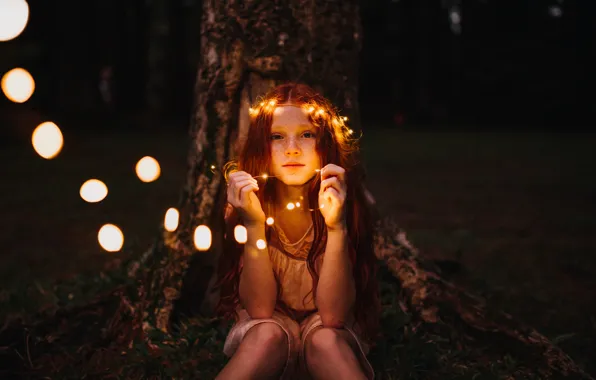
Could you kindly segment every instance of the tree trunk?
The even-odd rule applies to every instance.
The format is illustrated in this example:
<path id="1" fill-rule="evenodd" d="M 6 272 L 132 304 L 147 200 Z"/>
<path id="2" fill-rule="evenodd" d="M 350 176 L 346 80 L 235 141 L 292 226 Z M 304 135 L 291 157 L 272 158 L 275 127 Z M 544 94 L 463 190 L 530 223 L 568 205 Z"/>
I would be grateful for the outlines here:
<path id="1" fill-rule="evenodd" d="M 111 306 L 101 308 L 110 321 L 101 336 L 104 340 L 123 347 L 140 340 L 156 350 L 166 346 L 177 347 L 182 338 L 173 332 L 172 325 L 181 314 L 195 311 L 210 314 L 218 297 L 211 288 L 222 244 L 223 216 L 219 211 L 225 199 L 225 188 L 222 173 L 210 170 L 212 165 L 218 168 L 237 155 L 247 128 L 247 107 L 267 89 L 282 80 L 296 80 L 314 84 L 350 117 L 353 125 L 358 124 L 357 79 L 361 32 L 357 0 L 289 0 L 263 1 L 203 0 L 201 56 L 195 87 L 195 103 L 189 134 L 188 174 L 179 205 L 180 221 L 177 231 L 172 233 L 163 230 L 153 247 L 127 266 L 127 275 L 135 283 L 115 290 L 90 307 L 105 302 Z M 526 366 L 519 370 L 522 375 L 538 373 L 545 376 L 587 376 L 564 353 L 535 331 L 520 325 L 501 312 L 493 310 L 479 299 L 443 280 L 433 266 L 424 260 L 393 224 L 379 225 L 380 236 L 376 243 L 376 253 L 389 269 L 400 287 L 399 302 L 414 317 L 413 328 L 422 330 L 435 337 L 441 337 L 459 348 L 474 345 L 507 343 L 507 348 L 523 347 Z M 211 249 L 197 253 L 193 243 L 193 230 L 203 224 L 209 226 L 213 234 Z M 463 356 L 458 359 L 463 366 L 473 362 L 476 358 Z"/>

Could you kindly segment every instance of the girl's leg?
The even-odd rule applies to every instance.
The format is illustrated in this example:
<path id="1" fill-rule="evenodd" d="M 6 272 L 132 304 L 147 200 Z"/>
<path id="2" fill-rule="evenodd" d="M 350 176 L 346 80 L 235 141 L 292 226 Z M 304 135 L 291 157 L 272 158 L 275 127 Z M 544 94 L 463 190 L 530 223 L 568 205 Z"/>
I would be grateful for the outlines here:
<path id="1" fill-rule="evenodd" d="M 219 380 L 267 379 L 279 378 L 286 364 L 288 357 L 288 337 L 282 328 L 277 324 L 270 322 L 264 322 L 256 325 L 248 330 L 242 340 L 238 348 L 224 368 L 218 375 L 216 379 Z"/>
<path id="2" fill-rule="evenodd" d="M 311 376 L 315 379 L 342 379 L 351 380 L 356 379 L 361 380 L 367 378 L 355 353 L 357 347 L 353 347 L 352 343 L 353 339 L 351 335 L 347 330 L 322 327 L 315 328 L 306 338 L 305 347 L 305 353 L 306 365 Z"/>

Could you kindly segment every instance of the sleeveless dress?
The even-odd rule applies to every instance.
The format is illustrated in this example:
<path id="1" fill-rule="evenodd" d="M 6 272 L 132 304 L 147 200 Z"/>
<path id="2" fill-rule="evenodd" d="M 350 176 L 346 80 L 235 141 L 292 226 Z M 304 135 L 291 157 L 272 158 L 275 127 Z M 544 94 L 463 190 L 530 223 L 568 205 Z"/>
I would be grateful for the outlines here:
<path id="1" fill-rule="evenodd" d="M 292 244 L 281 229 L 274 225 L 268 246 L 273 269 L 282 289 L 281 297 L 271 318 L 263 319 L 253 319 L 240 305 L 236 310 L 237 320 L 229 332 L 224 345 L 224 352 L 229 358 L 234 354 L 248 330 L 259 323 L 274 323 L 280 326 L 286 334 L 288 339 L 288 358 L 281 379 L 309 379 L 306 367 L 304 345 L 307 336 L 316 328 L 322 325 L 322 321 L 314 303 L 312 292 L 313 280 L 308 270 L 306 258 L 314 239 L 314 230 L 311 225 L 305 235 L 298 241 Z M 366 357 L 369 351 L 369 346 L 361 337 L 360 331 L 352 316 L 345 324 L 344 329 L 348 331 L 354 340 L 351 345 L 358 348 L 355 353 L 368 379 L 374 379 L 374 371 Z M 319 270 L 324 255 L 321 255 L 316 265 Z M 289 314 L 282 310 L 281 305 L 290 310 Z"/>

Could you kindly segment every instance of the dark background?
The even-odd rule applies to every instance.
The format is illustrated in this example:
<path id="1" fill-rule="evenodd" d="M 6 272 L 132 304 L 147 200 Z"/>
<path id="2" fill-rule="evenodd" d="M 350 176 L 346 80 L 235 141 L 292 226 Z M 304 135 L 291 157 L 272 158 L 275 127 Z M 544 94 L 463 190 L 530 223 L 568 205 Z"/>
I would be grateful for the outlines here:
<path id="1" fill-rule="evenodd" d="M 364 125 L 368 128 L 403 125 L 451 130 L 459 128 L 480 129 L 543 129 L 570 131 L 590 125 L 593 118 L 591 72 L 594 62 L 593 2 L 569 0 L 470 0 L 461 2 L 421 0 L 377 0 L 361 2 L 364 33 L 360 75 L 360 98 Z M 117 115 L 144 121 L 139 115 L 156 112 L 163 119 L 180 121 L 177 126 L 186 128 L 199 53 L 201 2 L 197 0 L 170 0 L 162 10 L 149 0 L 59 1 L 30 0 L 30 20 L 24 32 L 14 40 L 0 44 L 0 73 L 19 66 L 30 71 L 36 82 L 36 91 L 26 105 L 42 115 L 61 121 L 66 118 L 86 118 L 88 123 L 77 123 L 76 129 L 91 125 L 104 112 L 98 89 L 99 70 L 104 66 L 113 66 Z M 160 65 L 169 85 L 158 92 L 159 107 L 149 103 L 147 79 L 151 40 L 164 39 L 169 52 Z M 449 13 L 458 8 L 461 16 L 460 34 L 453 31 Z M 149 17 L 162 17 L 163 30 L 150 30 Z M 0 97 L 0 111 L 14 111 L 14 106 L 4 97 Z M 552 16 L 552 6 L 561 9 L 561 17 Z"/>

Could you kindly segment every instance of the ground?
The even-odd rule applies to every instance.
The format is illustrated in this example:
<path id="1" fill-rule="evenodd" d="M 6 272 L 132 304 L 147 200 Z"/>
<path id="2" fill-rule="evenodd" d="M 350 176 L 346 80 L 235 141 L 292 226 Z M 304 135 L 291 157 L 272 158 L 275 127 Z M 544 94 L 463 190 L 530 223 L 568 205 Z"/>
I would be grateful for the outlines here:
<path id="1" fill-rule="evenodd" d="M 594 134 L 549 134 L 534 132 L 419 132 L 390 129 L 371 129 L 363 136 L 363 153 L 368 173 L 368 183 L 384 215 L 393 215 L 422 253 L 443 263 L 452 280 L 484 294 L 493 302 L 554 340 L 592 375 L 596 374 L 596 366 L 589 353 L 596 351 L 596 227 L 594 195 L 596 191 Z M 41 307 L 42 296 L 54 281 L 90 276 L 119 264 L 121 260 L 150 246 L 167 209 L 176 205 L 185 174 L 187 144 L 185 132 L 157 132 L 138 129 L 119 132 L 113 130 L 88 132 L 84 134 L 66 133 L 64 150 L 56 159 L 48 161 L 38 157 L 26 142 L 0 150 L 3 169 L 0 195 L 3 220 L 0 236 L 3 251 L 0 257 L 0 321 L 8 314 L 24 309 L 30 311 Z M 97 244 L 97 232 L 103 223 L 116 223 L 125 233 L 125 247 L 121 253 L 106 253 Z M 135 161 L 146 155 L 154 156 L 161 163 L 162 175 L 155 183 L 141 183 L 134 174 Z M 87 204 L 79 196 L 80 185 L 89 178 L 103 179 L 109 189 L 108 197 L 100 204 Z M 77 293 L 69 293 L 62 302 L 76 302 Z"/>

